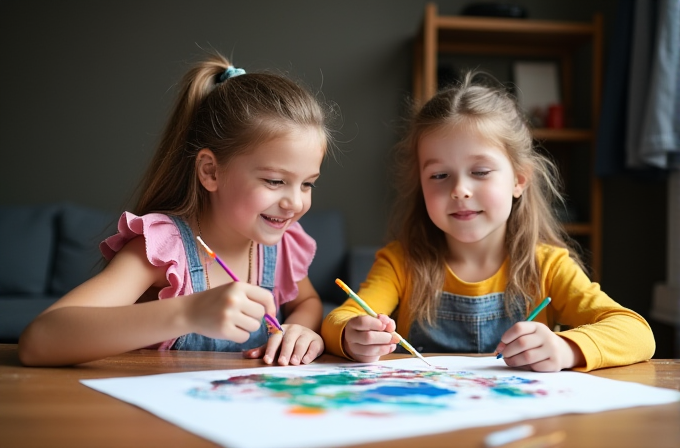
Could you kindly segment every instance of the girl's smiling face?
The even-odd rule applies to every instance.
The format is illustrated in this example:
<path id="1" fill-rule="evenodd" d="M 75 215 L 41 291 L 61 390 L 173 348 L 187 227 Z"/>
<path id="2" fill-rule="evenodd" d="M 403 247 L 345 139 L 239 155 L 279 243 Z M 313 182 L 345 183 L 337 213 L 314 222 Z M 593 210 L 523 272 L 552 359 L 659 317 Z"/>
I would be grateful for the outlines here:
<path id="1" fill-rule="evenodd" d="M 228 226 L 235 233 L 264 245 L 274 245 L 280 240 L 288 227 L 306 213 L 311 205 L 311 196 L 314 185 L 320 174 L 320 168 L 325 152 L 326 141 L 322 132 L 315 127 L 300 127 L 258 145 L 245 154 L 234 157 L 222 171 L 219 184 L 213 199 L 213 210 L 219 221 L 221 226 Z"/>
<path id="2" fill-rule="evenodd" d="M 451 125 L 442 127 L 424 135 L 419 139 L 417 151 L 421 185 L 428 214 L 433 223 L 445 233 L 449 245 L 504 242 L 506 225 L 512 207 L 513 197 L 520 197 L 526 184 L 526 177 L 516 173 L 504 149 L 493 143 L 469 126 L 461 125 Z"/>

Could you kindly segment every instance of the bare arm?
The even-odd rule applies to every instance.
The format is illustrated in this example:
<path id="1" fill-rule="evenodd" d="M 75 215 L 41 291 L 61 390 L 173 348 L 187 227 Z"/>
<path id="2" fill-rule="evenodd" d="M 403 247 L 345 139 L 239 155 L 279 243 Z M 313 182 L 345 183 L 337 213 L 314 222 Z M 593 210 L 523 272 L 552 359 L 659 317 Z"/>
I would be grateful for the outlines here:
<path id="1" fill-rule="evenodd" d="M 161 287 L 167 285 L 164 267 L 155 267 L 147 261 L 143 238 L 135 238 L 122 249 L 102 272 L 73 290 L 41 314 L 22 334 L 19 343 L 19 357 L 25 365 L 66 365 L 86 362 L 140 348 L 192 332 L 198 332 L 210 336 L 246 341 L 250 332 L 256 330 L 265 311 L 274 309 L 270 293 L 251 285 L 231 284 L 189 296 L 134 305 L 138 298 L 151 286 Z"/>
<path id="2" fill-rule="evenodd" d="M 165 281 L 164 275 L 165 269 L 152 266 L 146 259 L 143 238 L 134 238 L 112 260 L 101 273 L 74 289 L 42 313 L 24 330 L 19 342 L 19 355 L 22 362 L 28 365 L 55 365 L 80 363 L 124 352 L 169 339 L 185 325 L 180 316 L 178 301 L 153 302 L 132 306 L 141 295 L 152 285 L 162 286 Z"/>

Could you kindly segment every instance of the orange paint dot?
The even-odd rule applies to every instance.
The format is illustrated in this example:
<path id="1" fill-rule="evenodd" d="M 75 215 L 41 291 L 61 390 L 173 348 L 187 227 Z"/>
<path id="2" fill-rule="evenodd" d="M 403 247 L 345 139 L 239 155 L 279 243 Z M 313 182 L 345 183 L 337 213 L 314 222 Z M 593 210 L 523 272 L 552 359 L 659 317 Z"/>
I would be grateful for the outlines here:
<path id="1" fill-rule="evenodd" d="M 314 408 L 298 406 L 297 407 L 293 407 L 288 410 L 287 414 L 302 415 L 318 415 L 323 414 L 327 411 L 321 408 Z"/>

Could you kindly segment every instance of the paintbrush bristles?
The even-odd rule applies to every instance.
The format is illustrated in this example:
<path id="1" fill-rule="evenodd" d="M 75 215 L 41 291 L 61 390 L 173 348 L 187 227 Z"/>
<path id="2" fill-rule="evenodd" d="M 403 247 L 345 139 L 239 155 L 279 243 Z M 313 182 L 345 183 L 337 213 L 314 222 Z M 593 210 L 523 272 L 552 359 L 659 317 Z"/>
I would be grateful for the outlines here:
<path id="1" fill-rule="evenodd" d="M 200 236 L 196 236 L 197 240 L 198 240 L 209 255 L 213 258 L 215 258 L 216 254 L 212 251 L 202 239 Z"/>
<path id="2" fill-rule="evenodd" d="M 395 334 L 400 338 L 400 342 L 402 346 L 406 349 L 413 355 L 417 357 L 427 364 L 428 366 L 433 367 L 416 349 L 400 335 L 397 333 L 393 333 Z"/>
<path id="3" fill-rule="evenodd" d="M 267 322 L 277 330 L 283 332 L 283 330 L 279 323 L 277 321 L 267 314 L 265 314 L 264 317 Z"/>

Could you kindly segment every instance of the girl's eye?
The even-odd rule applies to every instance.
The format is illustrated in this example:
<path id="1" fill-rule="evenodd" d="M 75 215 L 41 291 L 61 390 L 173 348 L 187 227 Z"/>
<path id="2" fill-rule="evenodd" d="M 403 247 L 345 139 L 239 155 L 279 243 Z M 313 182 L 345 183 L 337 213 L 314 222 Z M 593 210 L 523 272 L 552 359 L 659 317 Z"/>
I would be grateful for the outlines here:
<path id="1" fill-rule="evenodd" d="M 448 175 L 444 173 L 438 173 L 430 176 L 430 179 L 437 180 L 439 180 L 444 179 L 448 177 Z"/>
<path id="2" fill-rule="evenodd" d="M 472 173 L 474 176 L 483 177 L 487 176 L 492 171 L 488 170 L 486 171 L 473 171 Z"/>
<path id="3" fill-rule="evenodd" d="M 272 186 L 276 186 L 283 185 L 284 183 L 284 181 L 279 179 L 264 179 L 264 181 L 268 184 Z"/>
<path id="4" fill-rule="evenodd" d="M 312 182 L 305 182 L 304 184 L 303 182 L 303 187 L 308 188 L 316 188 L 316 185 Z"/>

